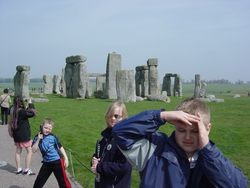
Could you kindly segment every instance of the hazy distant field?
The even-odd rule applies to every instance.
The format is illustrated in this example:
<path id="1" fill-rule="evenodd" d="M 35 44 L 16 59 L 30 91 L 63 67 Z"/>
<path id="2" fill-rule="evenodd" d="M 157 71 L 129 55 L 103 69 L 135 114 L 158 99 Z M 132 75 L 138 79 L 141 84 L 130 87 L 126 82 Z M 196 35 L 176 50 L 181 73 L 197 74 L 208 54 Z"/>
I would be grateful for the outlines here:
<path id="1" fill-rule="evenodd" d="M 239 93 L 240 94 L 247 94 L 247 92 L 250 92 L 250 85 L 244 85 L 226 84 L 211 84 L 206 86 L 206 93 L 211 94 L 225 94 L 229 92 L 229 90 L 231 94 L 235 94 L 235 92 Z M 183 93 L 193 93 L 194 91 L 194 84 L 183 84 L 182 87 Z M 36 91 L 38 91 L 38 88 L 43 88 L 44 83 L 30 83 L 29 86 L 29 90 L 32 91 L 32 88 L 36 88 Z M 1 92 L 4 88 L 13 87 L 14 87 L 14 85 L 10 83 L 0 83 L 0 90 Z M 93 87 L 94 89 L 95 87 L 95 83 L 92 83 Z M 173 88 L 174 87 L 170 88 L 173 89 Z"/>

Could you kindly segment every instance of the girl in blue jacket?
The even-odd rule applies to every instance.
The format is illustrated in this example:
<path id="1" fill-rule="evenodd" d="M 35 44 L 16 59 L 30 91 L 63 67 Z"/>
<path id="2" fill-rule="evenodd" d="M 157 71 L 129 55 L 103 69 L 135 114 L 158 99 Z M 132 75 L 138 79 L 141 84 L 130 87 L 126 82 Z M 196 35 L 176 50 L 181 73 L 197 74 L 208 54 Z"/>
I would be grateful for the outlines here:
<path id="1" fill-rule="evenodd" d="M 108 108 L 105 116 L 107 127 L 101 134 L 103 138 L 100 142 L 100 154 L 99 158 L 95 153 L 92 159 L 92 165 L 91 169 L 93 173 L 97 174 L 97 178 L 95 180 L 95 188 L 130 188 L 131 182 L 131 177 L 132 167 L 123 155 L 115 143 L 112 133 L 112 130 L 116 123 L 123 119 L 128 117 L 126 108 L 123 102 L 114 102 Z"/>
<path id="2" fill-rule="evenodd" d="M 224 157 L 222 153 L 209 138 L 209 134 L 211 129 L 210 116 L 210 110 L 206 105 L 197 99 L 191 98 L 184 101 L 176 107 L 176 111 L 155 110 L 145 111 L 139 114 L 132 116 L 117 123 L 113 129 L 113 133 L 115 141 L 125 156 L 134 167 L 139 171 L 141 180 L 140 188 L 213 188 L 217 187 L 224 188 L 247 188 L 248 182 L 241 170 L 233 165 L 231 161 Z M 175 130 L 169 138 L 165 133 L 156 132 L 160 126 L 167 122 L 175 125 Z"/>

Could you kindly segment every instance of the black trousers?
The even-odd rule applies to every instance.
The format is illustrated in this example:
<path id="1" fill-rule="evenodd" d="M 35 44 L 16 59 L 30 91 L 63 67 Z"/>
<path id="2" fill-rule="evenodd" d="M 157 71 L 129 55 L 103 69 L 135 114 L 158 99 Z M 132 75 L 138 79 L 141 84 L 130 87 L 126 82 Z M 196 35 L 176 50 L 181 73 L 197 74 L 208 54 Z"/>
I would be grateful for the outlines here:
<path id="1" fill-rule="evenodd" d="M 59 160 L 51 162 L 44 162 L 41 168 L 33 186 L 33 188 L 42 188 L 48 179 L 52 172 L 53 172 L 57 180 L 58 184 L 60 188 L 71 188 L 71 186 L 66 174 L 64 166 L 63 158 Z"/>
<path id="2" fill-rule="evenodd" d="M 8 124 L 8 108 L 2 107 L 1 106 L 1 111 L 2 121 L 2 125 L 7 124 Z"/>

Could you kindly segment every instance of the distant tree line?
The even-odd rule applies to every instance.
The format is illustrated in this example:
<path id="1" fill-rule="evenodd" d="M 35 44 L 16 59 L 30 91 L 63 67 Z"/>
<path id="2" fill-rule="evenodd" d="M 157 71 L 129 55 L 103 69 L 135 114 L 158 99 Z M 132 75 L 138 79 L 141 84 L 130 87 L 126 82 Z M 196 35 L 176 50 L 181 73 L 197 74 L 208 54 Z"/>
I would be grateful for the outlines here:
<path id="1" fill-rule="evenodd" d="M 13 83 L 13 80 L 15 79 L 11 78 L 0 78 L 0 83 Z M 43 79 L 41 78 L 31 78 L 30 81 L 30 83 L 44 83 Z"/>
<path id="2" fill-rule="evenodd" d="M 13 83 L 13 78 L 0 78 L 0 83 Z M 44 83 L 43 79 L 41 78 L 31 78 L 30 81 L 30 83 Z M 94 78 L 90 78 L 90 81 L 91 83 L 96 81 L 96 79 Z"/>
<path id="3" fill-rule="evenodd" d="M 216 80 L 201 80 L 202 83 L 206 82 L 204 83 L 208 84 L 234 84 L 230 81 L 225 79 L 218 79 Z M 188 81 L 182 80 L 182 84 L 195 84 L 195 80 L 193 79 L 190 81 Z M 234 83 L 238 85 L 244 84 L 250 84 L 250 81 L 248 81 L 245 83 L 243 81 L 239 80 Z"/>

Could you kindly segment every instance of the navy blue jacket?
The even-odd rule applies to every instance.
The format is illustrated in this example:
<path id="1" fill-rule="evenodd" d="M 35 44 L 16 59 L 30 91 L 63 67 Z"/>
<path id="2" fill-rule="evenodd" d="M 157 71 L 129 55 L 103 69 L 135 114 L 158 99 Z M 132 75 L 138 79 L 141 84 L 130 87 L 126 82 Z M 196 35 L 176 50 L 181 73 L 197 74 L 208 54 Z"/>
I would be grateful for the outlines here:
<path id="1" fill-rule="evenodd" d="M 113 129 L 113 133 L 116 144 L 119 146 L 124 155 L 136 170 L 140 172 L 141 183 L 139 188 L 184 188 L 188 187 L 193 188 L 211 188 L 215 187 L 228 188 L 247 188 L 248 184 L 247 180 L 239 168 L 235 167 L 228 159 L 224 157 L 220 150 L 216 147 L 214 143 L 211 141 L 202 149 L 198 151 L 198 158 L 195 167 L 191 169 L 188 159 L 184 151 L 176 144 L 174 131 L 170 138 L 164 133 L 156 132 L 161 125 L 165 124 L 165 121 L 160 117 L 160 113 L 163 109 L 159 110 L 146 111 L 123 120 L 117 123 Z"/>
<path id="2" fill-rule="evenodd" d="M 123 155 L 115 143 L 112 134 L 112 129 L 110 128 L 106 128 L 101 134 L 103 137 L 101 141 L 100 142 L 100 161 L 97 166 L 97 171 L 100 175 L 101 182 L 95 182 L 95 188 L 130 188 L 131 182 L 131 177 L 132 167 L 130 164 Z"/>

